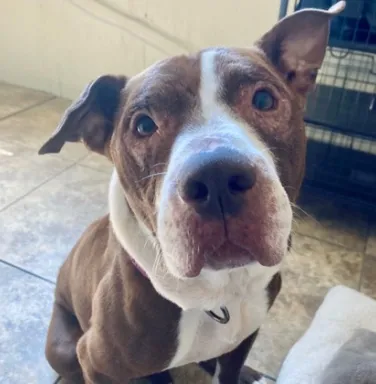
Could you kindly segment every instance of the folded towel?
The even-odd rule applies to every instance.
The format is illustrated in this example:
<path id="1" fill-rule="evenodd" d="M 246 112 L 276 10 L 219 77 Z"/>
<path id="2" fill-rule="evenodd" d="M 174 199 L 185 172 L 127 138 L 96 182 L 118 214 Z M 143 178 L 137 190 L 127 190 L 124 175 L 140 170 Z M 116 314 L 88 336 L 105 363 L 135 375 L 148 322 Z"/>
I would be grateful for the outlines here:
<path id="1" fill-rule="evenodd" d="M 276 384 L 326 384 L 324 380 L 333 365 L 340 354 L 342 347 L 351 340 L 360 328 L 376 333 L 376 301 L 352 289 L 342 286 L 338 286 L 331 289 L 316 314 L 309 328 L 300 340 L 293 346 L 283 364 Z"/>

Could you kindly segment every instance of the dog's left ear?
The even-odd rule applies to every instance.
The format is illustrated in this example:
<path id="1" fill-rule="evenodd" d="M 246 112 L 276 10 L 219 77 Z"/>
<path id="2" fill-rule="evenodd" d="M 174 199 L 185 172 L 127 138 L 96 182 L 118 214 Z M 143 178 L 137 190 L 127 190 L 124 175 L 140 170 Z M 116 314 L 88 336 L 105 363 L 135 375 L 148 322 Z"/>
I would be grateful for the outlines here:
<path id="1" fill-rule="evenodd" d="M 322 64 L 325 55 L 329 34 L 330 20 L 335 16 L 342 12 L 346 5 L 345 1 L 341 1 L 333 5 L 329 10 L 309 9 L 305 9 L 297 12 L 283 19 L 258 41 L 257 46 L 261 48 L 273 64 L 281 73 L 292 88 L 301 94 L 306 95 L 314 86 L 318 71 Z"/>
<path id="2" fill-rule="evenodd" d="M 82 141 L 90 150 L 102 154 L 106 154 L 106 146 L 113 132 L 115 115 L 119 107 L 121 92 L 125 86 L 126 82 L 126 78 L 122 76 L 103 75 L 88 85 L 79 97 L 66 111 L 53 135 L 39 150 L 38 154 L 58 153 L 66 142 L 77 142 Z"/>

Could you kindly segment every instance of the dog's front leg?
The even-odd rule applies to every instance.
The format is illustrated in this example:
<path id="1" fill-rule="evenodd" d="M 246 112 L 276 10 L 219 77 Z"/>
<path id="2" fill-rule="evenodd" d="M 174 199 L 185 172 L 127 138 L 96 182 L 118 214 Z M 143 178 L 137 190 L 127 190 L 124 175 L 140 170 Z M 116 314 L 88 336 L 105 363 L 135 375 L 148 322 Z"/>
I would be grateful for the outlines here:
<path id="1" fill-rule="evenodd" d="M 258 334 L 258 330 L 246 339 L 233 351 L 222 356 L 217 359 L 215 373 L 213 379 L 213 384 L 233 384 L 237 383 L 242 384 L 259 384 L 263 383 L 262 375 L 248 367 L 244 366 L 244 363 L 253 344 Z"/>
<path id="2" fill-rule="evenodd" d="M 121 374 L 121 382 L 107 375 L 106 372 L 110 371 L 117 374 L 116 363 L 113 359 L 111 362 L 109 354 L 106 350 L 104 341 L 99 332 L 92 328 L 90 328 L 80 339 L 77 346 L 77 354 L 84 376 L 85 384 L 128 384 L 130 380 L 123 371 Z"/>

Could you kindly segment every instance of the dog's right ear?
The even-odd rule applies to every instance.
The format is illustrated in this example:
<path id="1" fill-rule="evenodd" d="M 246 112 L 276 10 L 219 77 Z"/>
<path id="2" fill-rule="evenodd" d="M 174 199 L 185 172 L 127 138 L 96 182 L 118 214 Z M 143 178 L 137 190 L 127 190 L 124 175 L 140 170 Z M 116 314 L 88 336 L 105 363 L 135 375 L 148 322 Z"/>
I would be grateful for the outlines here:
<path id="1" fill-rule="evenodd" d="M 40 149 L 38 154 L 59 153 L 66 142 L 76 142 L 81 141 L 91 150 L 101 154 L 105 153 L 106 144 L 111 136 L 114 128 L 114 119 L 120 103 L 121 92 L 126 83 L 126 78 L 122 76 L 118 76 L 104 75 L 95 80 L 86 87 L 80 96 L 66 111 L 56 130 L 52 136 Z"/>
<path id="2" fill-rule="evenodd" d="M 329 35 L 330 20 L 342 12 L 346 5 L 346 1 L 340 1 L 327 10 L 317 9 L 304 9 L 286 17 L 279 22 L 257 42 L 257 44 L 276 68 L 283 76 L 290 87 L 300 94 L 306 96 L 309 91 L 313 89 L 318 71 L 321 66 L 325 56 Z"/>

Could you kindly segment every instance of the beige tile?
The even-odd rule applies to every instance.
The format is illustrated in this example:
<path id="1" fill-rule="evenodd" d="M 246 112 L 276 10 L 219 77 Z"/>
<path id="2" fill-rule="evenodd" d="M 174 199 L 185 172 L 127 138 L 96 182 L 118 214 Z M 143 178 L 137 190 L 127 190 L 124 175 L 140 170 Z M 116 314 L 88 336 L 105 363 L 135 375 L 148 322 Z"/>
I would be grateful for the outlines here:
<path id="1" fill-rule="evenodd" d="M 298 233 L 344 246 L 350 249 L 361 251 L 365 250 L 368 228 L 368 215 L 347 205 L 343 202 L 331 200 L 314 194 L 305 193 L 300 200 L 299 205 L 306 213 L 304 213 L 297 208 L 297 214 L 298 218 L 294 226 L 294 230 Z"/>
<path id="2" fill-rule="evenodd" d="M 22 145 L 5 142 L 0 141 L 0 210 L 28 193 L 38 186 L 50 179 L 72 164 L 72 162 L 58 157 L 42 157 L 37 154 L 35 150 L 25 147 Z"/>
<path id="3" fill-rule="evenodd" d="M 356 289 L 359 282 L 363 257 L 363 253 L 332 244 L 305 236 L 294 234 L 292 242 L 292 252 L 286 258 L 285 263 L 286 268 L 300 275 L 309 276 L 309 277 L 322 279 L 328 285 L 334 285 L 340 283 Z"/>
<path id="4" fill-rule="evenodd" d="M 21 144 L 37 151 L 42 145 L 51 135 L 55 130 L 66 108 L 70 105 L 70 101 L 65 99 L 57 98 L 41 105 L 10 117 L 0 122 L 0 140 L 16 144 Z M 51 156 L 59 156 L 64 157 L 70 160 L 77 160 L 84 157 L 88 152 L 84 146 L 80 143 L 67 143 L 62 150 L 60 155 L 48 155 Z"/>
<path id="5" fill-rule="evenodd" d="M 104 156 L 94 153 L 89 153 L 84 159 L 79 162 L 79 164 L 91 168 L 105 172 L 111 173 L 113 169 L 113 164 Z"/>
<path id="6" fill-rule="evenodd" d="M 269 375 L 276 377 L 283 361 L 288 352 L 293 345 L 305 332 L 328 290 L 333 286 L 343 284 L 357 289 L 360 278 L 362 259 L 362 253 L 346 250 L 339 246 L 329 244 L 307 237 L 296 235 L 293 240 L 293 254 L 289 256 L 283 268 L 283 288 L 270 313 L 266 322 L 262 327 L 260 334 L 248 359 L 248 363 L 254 368 Z"/>
<path id="7" fill-rule="evenodd" d="M 107 212 L 107 200 L 109 176 L 104 173 L 80 166 L 74 165 L 23 198 L 0 213 L 0 257 L 9 262 L 19 266 L 51 280 L 55 279 L 58 269 L 87 226 Z"/>
<path id="8" fill-rule="evenodd" d="M 376 257 L 371 256 L 367 255 L 365 258 L 364 263 L 362 275 L 361 282 L 360 290 L 367 295 L 375 299 L 376 299 Z"/>
<path id="9" fill-rule="evenodd" d="M 51 384 L 56 381 L 57 375 L 50 367 L 45 358 L 44 345 L 52 307 L 54 286 L 0 262 L 0 380 L 1 384 L 18 384 L 22 383 L 33 384 Z"/>
<path id="10" fill-rule="evenodd" d="M 0 82 L 0 119 L 15 113 L 24 109 L 40 103 L 46 100 L 53 98 L 53 96 L 47 93 L 33 90 L 21 87 Z"/>
<path id="11" fill-rule="evenodd" d="M 376 223 L 373 222 L 370 227 L 369 236 L 367 240 L 366 253 L 368 255 L 370 255 L 376 257 Z"/>

